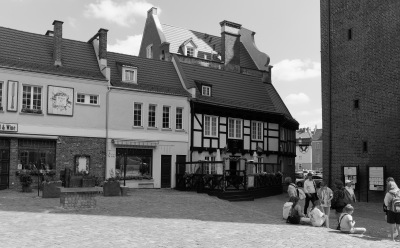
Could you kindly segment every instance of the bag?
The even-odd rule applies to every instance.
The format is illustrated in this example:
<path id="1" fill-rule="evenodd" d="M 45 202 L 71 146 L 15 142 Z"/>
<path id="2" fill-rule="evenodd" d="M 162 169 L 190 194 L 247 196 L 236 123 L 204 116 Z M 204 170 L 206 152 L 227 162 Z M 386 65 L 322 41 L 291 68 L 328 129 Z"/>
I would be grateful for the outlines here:
<path id="1" fill-rule="evenodd" d="M 392 194 L 393 196 L 393 198 L 391 202 L 391 211 L 393 211 L 395 213 L 400 213 L 400 195 L 398 191 L 396 194 Z"/>
<path id="2" fill-rule="evenodd" d="M 287 223 L 296 224 L 300 224 L 300 220 L 301 218 L 299 214 L 293 215 L 292 213 L 292 209 L 294 208 L 291 208 L 290 213 L 287 219 Z"/>
<path id="3" fill-rule="evenodd" d="M 302 200 L 306 198 L 306 196 L 303 190 L 302 189 L 298 189 L 298 196 L 300 200 Z"/>
<path id="4" fill-rule="evenodd" d="M 348 214 L 346 213 L 347 214 L 343 214 L 343 215 L 340 219 L 338 225 L 336 229 L 339 230 L 340 230 L 340 225 L 342 219 L 344 219 L 342 218 Z"/>
<path id="5" fill-rule="evenodd" d="M 283 206 L 283 219 L 285 219 L 285 221 L 288 217 L 291 211 L 293 203 L 291 202 L 286 202 Z"/>
<path id="6" fill-rule="evenodd" d="M 344 190 L 344 202 L 348 204 L 352 203 L 353 201 L 352 196 L 351 198 L 350 192 L 349 192 L 346 190 Z"/>

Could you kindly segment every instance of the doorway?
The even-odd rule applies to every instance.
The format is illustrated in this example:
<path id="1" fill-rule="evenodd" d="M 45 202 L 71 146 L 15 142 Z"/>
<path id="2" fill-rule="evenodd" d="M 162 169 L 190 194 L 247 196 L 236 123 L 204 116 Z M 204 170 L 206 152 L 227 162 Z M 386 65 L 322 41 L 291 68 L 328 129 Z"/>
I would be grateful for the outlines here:
<path id="1" fill-rule="evenodd" d="M 7 139 L 0 139 L 0 190 L 6 189 L 9 188 L 9 175 L 10 157 L 10 141 Z"/>
<path id="2" fill-rule="evenodd" d="M 171 169 L 172 161 L 171 163 L 172 157 L 171 155 L 161 155 L 161 188 L 171 188 Z"/>

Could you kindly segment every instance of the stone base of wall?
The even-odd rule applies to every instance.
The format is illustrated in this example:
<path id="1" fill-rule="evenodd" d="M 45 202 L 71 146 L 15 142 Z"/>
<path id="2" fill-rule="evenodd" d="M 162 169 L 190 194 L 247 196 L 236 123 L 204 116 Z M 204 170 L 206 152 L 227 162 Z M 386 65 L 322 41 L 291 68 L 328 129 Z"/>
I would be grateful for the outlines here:
<path id="1" fill-rule="evenodd" d="M 80 209 L 95 208 L 96 206 L 96 197 L 102 190 L 103 189 L 98 187 L 94 187 L 92 188 L 60 188 L 60 206 L 66 209 Z"/>

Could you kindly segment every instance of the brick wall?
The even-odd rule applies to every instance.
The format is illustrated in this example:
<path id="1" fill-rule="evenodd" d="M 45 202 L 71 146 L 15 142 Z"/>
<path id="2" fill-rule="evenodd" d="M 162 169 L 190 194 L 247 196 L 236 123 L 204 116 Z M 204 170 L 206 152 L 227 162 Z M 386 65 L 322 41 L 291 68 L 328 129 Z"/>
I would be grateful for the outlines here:
<path id="1" fill-rule="evenodd" d="M 400 64 L 400 32 L 398 28 L 400 24 L 400 2 L 395 0 L 382 1 L 378 0 L 363 1 L 341 0 L 321 0 L 321 47 L 322 79 L 323 139 L 323 155 L 324 177 L 332 181 L 337 178 L 342 178 L 342 166 L 359 166 L 359 184 L 361 201 L 382 201 L 384 194 L 368 191 L 367 166 L 386 166 L 386 176 L 391 176 L 400 183 L 399 157 L 400 143 L 400 129 L 397 124 L 400 119 L 400 113 L 399 109 L 400 97 L 399 85 L 400 77 L 398 65 Z M 363 142 L 367 142 L 368 151 L 363 153 Z M 359 109 L 354 108 L 355 99 L 359 100 Z M 351 28 L 352 40 L 347 38 Z"/>
<path id="2" fill-rule="evenodd" d="M 105 155 L 106 139 L 100 138 L 73 137 L 64 137 L 66 136 L 60 138 L 60 141 L 57 143 L 56 160 L 57 175 L 59 175 L 59 171 L 67 167 L 74 169 L 75 163 L 74 159 L 76 155 L 86 155 L 90 156 L 90 174 L 98 177 L 105 178 L 105 171 L 106 157 Z"/>

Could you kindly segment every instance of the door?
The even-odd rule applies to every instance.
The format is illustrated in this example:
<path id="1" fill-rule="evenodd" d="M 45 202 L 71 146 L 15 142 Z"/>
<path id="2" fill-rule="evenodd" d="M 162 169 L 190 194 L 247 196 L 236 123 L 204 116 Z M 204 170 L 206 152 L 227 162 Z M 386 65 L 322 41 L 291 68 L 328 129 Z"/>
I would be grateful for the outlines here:
<path id="1" fill-rule="evenodd" d="M 161 188 L 171 188 L 171 174 L 172 156 L 170 155 L 161 155 Z"/>
<path id="2" fill-rule="evenodd" d="M 0 139 L 0 190 L 7 189 L 9 186 L 9 174 L 10 156 L 10 143 L 8 139 Z"/>

